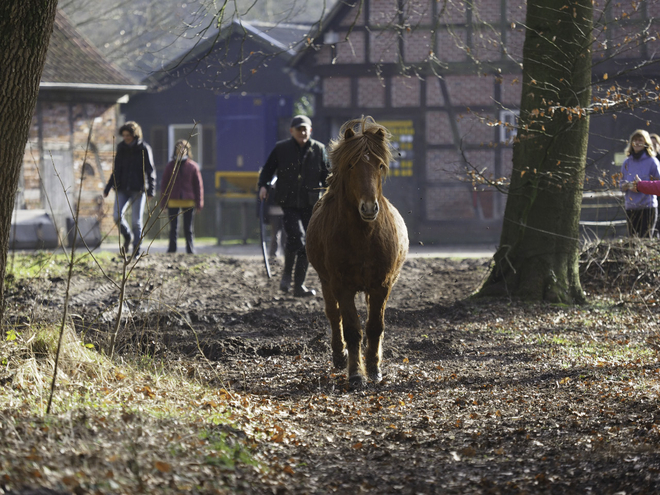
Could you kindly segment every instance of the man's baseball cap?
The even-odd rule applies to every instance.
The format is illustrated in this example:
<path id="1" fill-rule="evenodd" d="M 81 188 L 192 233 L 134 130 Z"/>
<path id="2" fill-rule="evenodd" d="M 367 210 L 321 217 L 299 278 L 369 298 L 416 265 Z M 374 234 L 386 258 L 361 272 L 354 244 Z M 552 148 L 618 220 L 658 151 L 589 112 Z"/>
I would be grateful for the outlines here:
<path id="1" fill-rule="evenodd" d="M 292 119 L 290 127 L 292 128 L 305 127 L 311 128 L 312 126 L 311 120 L 306 116 L 304 115 L 297 115 Z"/>

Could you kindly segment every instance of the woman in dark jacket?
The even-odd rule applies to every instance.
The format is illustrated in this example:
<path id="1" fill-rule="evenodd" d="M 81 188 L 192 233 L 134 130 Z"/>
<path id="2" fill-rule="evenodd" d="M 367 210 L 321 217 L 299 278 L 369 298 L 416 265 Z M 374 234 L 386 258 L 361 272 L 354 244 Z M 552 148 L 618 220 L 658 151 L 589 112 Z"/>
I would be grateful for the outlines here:
<path id="1" fill-rule="evenodd" d="M 114 221 L 119 224 L 124 241 L 122 246 L 125 253 L 128 253 L 131 241 L 133 241 L 133 256 L 139 255 L 142 238 L 143 215 L 146 200 L 145 196 L 152 198 L 155 192 L 156 175 L 151 147 L 143 141 L 141 127 L 135 122 L 129 121 L 118 130 L 124 140 L 118 144 L 112 173 L 104 191 L 104 197 L 107 197 L 111 189 L 115 189 L 116 195 L 114 214 Z M 129 205 L 132 205 L 132 221 L 130 227 L 125 217 Z"/>
<path id="2" fill-rule="evenodd" d="M 176 143 L 173 159 L 166 166 L 162 180 L 161 189 L 162 194 L 160 202 L 161 208 L 167 207 L 170 225 L 169 247 L 167 253 L 176 253 L 177 245 L 177 235 L 178 217 L 181 210 L 183 217 L 184 234 L 186 241 L 186 252 L 194 255 L 193 236 L 193 218 L 195 210 L 200 211 L 203 207 L 204 202 L 203 183 L 199 165 L 191 159 L 191 146 L 187 140 L 180 140 Z"/>

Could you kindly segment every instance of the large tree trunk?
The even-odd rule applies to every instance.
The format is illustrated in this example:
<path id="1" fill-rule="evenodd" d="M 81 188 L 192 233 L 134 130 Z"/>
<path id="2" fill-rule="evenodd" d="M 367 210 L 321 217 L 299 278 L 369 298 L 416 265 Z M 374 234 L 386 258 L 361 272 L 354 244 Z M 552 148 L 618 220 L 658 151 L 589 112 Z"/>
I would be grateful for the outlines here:
<path id="1" fill-rule="evenodd" d="M 517 141 L 514 145 L 512 178 L 505 211 L 502 235 L 490 274 L 477 295 L 494 296 L 508 295 L 527 299 L 569 303 L 582 302 L 584 298 L 578 271 L 579 243 L 579 221 L 588 139 L 589 119 L 584 109 L 590 104 L 591 90 L 592 0 L 527 0 L 527 28 L 523 54 L 523 88 Z"/>
<path id="2" fill-rule="evenodd" d="M 0 325 L 4 315 L 4 282 L 12 214 L 15 195 L 32 117 L 35 107 L 48 44 L 52 33 L 58 0 L 25 1 L 21 0 L 1 0 L 0 5 L 0 134 L 2 142 L 0 146 L 0 224 L 0 304 Z"/>

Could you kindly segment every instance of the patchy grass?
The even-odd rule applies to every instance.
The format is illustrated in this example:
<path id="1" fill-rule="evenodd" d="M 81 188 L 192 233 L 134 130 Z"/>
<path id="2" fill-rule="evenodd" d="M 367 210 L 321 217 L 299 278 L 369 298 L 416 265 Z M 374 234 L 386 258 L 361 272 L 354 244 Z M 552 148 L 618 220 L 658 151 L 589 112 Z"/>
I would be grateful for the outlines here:
<path id="1" fill-rule="evenodd" d="M 590 293 L 590 305 L 570 306 L 465 299 L 484 277 L 486 261 L 409 259 L 387 309 L 383 383 L 358 391 L 347 391 L 345 370 L 333 370 L 321 298 L 301 300 L 282 296 L 275 281 L 259 277 L 261 260 L 237 260 L 218 257 L 150 256 L 140 266 L 140 279 L 131 284 L 129 297 L 153 304 L 134 305 L 122 338 L 139 340 L 110 362 L 99 349 L 108 333 L 99 315 L 114 303 L 113 296 L 93 292 L 101 277 L 95 270 L 80 271 L 73 322 L 65 335 L 66 351 L 51 416 L 43 413 L 52 371 L 53 331 L 45 316 L 61 310 L 53 301 L 34 295 L 57 286 L 43 274 L 29 280 L 34 292 L 19 291 L 26 280 L 18 279 L 10 300 L 10 326 L 0 347 L 0 489 L 26 484 L 82 493 L 330 493 L 653 493 L 660 490 L 660 340 L 658 336 L 654 246 L 627 242 L 595 247 L 583 257 L 583 284 Z M 80 327 L 88 329 L 93 348 L 81 344 Z M 25 312 L 35 316 L 24 323 Z"/>
<path id="2" fill-rule="evenodd" d="M 34 325 L 23 332 L 7 330 L 0 346 L 0 411 L 0 487 L 6 489 L 44 485 L 60 490 L 103 493 L 167 493 L 193 490 L 203 486 L 208 493 L 221 492 L 237 483 L 229 479 L 238 471 L 248 470 L 255 476 L 266 476 L 269 470 L 253 453 L 255 443 L 244 432 L 251 423 L 248 411 L 250 400 L 221 388 L 210 387 L 189 376 L 185 368 L 170 367 L 166 369 L 159 364 L 143 357 L 134 362 L 112 363 L 91 346 L 81 343 L 70 326 L 65 329 L 52 415 L 44 415 L 51 384 L 58 333 L 55 327 Z M 267 430 L 260 425 L 248 428 L 255 431 Z M 240 430 L 235 420 L 240 417 Z"/>
<path id="3" fill-rule="evenodd" d="M 34 253 L 11 253 L 8 257 L 7 282 L 11 283 L 15 280 L 28 280 L 36 278 L 59 278 L 67 276 L 69 259 L 63 252 L 38 251 Z M 95 252 L 93 256 L 78 249 L 74 266 L 74 274 L 84 273 L 89 270 L 97 270 L 101 267 L 109 268 L 117 255 L 109 252 Z"/>

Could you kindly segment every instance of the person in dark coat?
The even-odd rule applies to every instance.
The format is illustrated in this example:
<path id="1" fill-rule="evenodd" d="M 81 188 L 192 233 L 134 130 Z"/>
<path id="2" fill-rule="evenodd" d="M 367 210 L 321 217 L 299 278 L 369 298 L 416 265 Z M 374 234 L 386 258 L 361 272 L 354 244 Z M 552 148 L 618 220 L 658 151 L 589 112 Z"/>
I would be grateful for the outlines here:
<path id="1" fill-rule="evenodd" d="M 293 118 L 290 127 L 291 138 L 277 143 L 268 158 L 260 173 L 258 183 L 260 200 L 264 201 L 268 196 L 268 189 L 273 176 L 277 174 L 276 202 L 283 208 L 283 226 L 287 236 L 283 272 L 279 288 L 285 292 L 290 291 L 293 271 L 293 293 L 295 297 L 306 297 L 315 295 L 315 291 L 307 289 L 304 284 L 309 263 L 305 252 L 305 234 L 314 206 L 326 184 L 329 168 L 325 145 L 310 138 L 312 130 L 311 120 L 307 116 L 299 115 Z"/>
<path id="2" fill-rule="evenodd" d="M 169 244 L 168 253 L 174 253 L 177 249 L 177 237 L 178 217 L 181 212 L 183 216 L 184 235 L 186 242 L 186 253 L 194 254 L 193 236 L 193 220 L 195 211 L 200 212 L 204 205 L 204 193 L 202 176 L 198 164 L 192 160 L 191 145 L 187 140 L 179 140 L 176 144 L 173 158 L 166 167 L 162 178 L 160 208 L 167 207 L 170 226 Z"/>
<path id="3" fill-rule="evenodd" d="M 118 144 L 115 157 L 113 171 L 105 187 L 103 196 L 107 197 L 111 189 L 115 189 L 116 195 L 114 214 L 114 221 L 118 223 L 123 240 L 122 250 L 127 254 L 131 243 L 133 241 L 133 256 L 139 256 L 142 237 L 143 217 L 146 197 L 152 198 L 155 192 L 156 178 L 152 149 L 142 138 L 142 129 L 136 122 L 128 121 L 119 130 L 119 134 L 124 140 Z M 132 206 L 132 222 L 130 227 L 125 217 L 128 206 Z"/>

